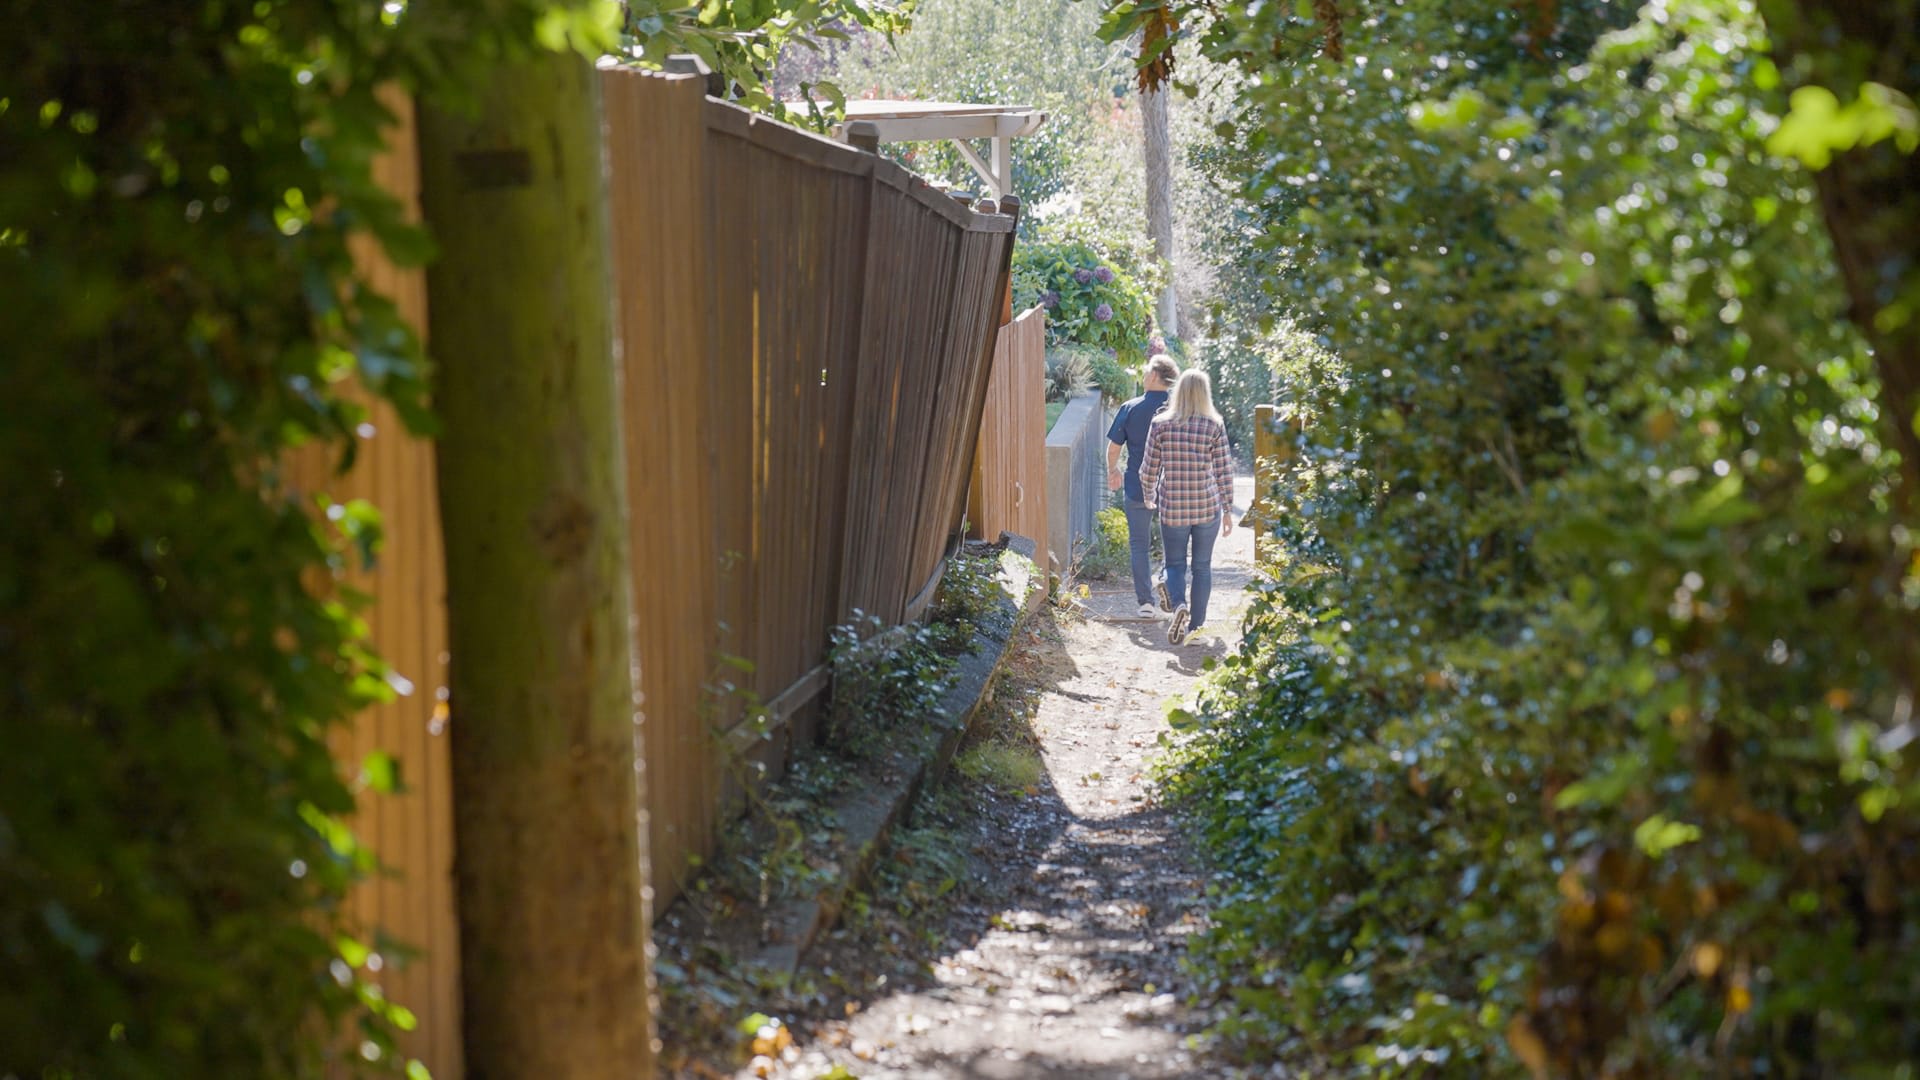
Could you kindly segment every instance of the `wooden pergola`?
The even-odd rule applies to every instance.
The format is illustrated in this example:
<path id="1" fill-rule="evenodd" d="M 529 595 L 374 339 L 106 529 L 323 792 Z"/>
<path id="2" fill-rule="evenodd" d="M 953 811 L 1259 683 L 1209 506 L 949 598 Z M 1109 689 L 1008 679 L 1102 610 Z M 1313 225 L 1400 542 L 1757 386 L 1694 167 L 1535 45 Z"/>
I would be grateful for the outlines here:
<path id="1" fill-rule="evenodd" d="M 835 129 L 835 136 L 853 145 L 872 150 L 885 143 L 946 140 L 951 142 L 975 173 L 988 185 L 995 200 L 1012 194 L 1011 140 L 1034 133 L 1046 122 L 1047 115 L 1028 106 L 893 100 L 848 100 L 845 121 Z M 968 140 L 990 140 L 989 156 L 984 159 Z"/>

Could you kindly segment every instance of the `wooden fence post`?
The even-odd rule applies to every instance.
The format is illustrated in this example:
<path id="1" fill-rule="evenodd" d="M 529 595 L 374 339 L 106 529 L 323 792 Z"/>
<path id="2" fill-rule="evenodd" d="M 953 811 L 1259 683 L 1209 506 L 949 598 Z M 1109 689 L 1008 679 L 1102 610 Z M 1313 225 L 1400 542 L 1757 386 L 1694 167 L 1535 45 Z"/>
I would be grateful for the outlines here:
<path id="1" fill-rule="evenodd" d="M 1276 494 L 1283 470 L 1296 456 L 1295 441 L 1303 431 L 1299 418 L 1283 419 L 1275 405 L 1258 405 L 1255 410 L 1255 488 L 1252 502 L 1246 517 L 1256 530 L 1264 529 L 1270 532 L 1283 511 Z"/>
<path id="2" fill-rule="evenodd" d="M 849 145 L 869 153 L 877 153 L 879 146 L 879 126 L 871 121 L 848 121 L 843 130 L 845 140 Z"/>

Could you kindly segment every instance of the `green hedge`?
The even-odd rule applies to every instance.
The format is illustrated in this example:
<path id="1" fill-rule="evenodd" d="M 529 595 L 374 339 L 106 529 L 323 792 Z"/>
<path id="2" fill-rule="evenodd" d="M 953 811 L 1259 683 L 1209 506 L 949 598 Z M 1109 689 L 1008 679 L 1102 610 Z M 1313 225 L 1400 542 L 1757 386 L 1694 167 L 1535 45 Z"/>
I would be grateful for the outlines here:
<path id="1" fill-rule="evenodd" d="M 355 280 L 348 237 L 368 233 L 402 263 L 418 263 L 430 248 L 369 173 L 392 119 L 375 90 L 386 82 L 452 93 L 549 32 L 586 24 L 533 0 L 500 0 L 475 8 L 288 0 L 246 4 L 32 0 L 14 9 L 0 77 L 0 342 L 0 507 L 0 733 L 0 1075 L 31 1077 L 318 1077 L 328 1057 L 394 1070 L 393 1033 L 413 1022 L 367 979 L 368 948 L 340 909 L 346 888 L 373 866 L 342 823 L 355 790 L 328 752 L 329 730 L 369 702 L 392 696 L 383 666 L 367 649 L 357 596 L 326 582 L 378 548 L 378 515 L 363 504 L 322 509 L 292 491 L 282 468 L 297 448 L 345 465 L 366 412 L 342 391 L 356 381 L 424 425 L 424 358 L 392 304 Z M 377 758 L 356 782 L 391 787 L 390 761 Z"/>
<path id="2" fill-rule="evenodd" d="M 1270 43 L 1301 40 L 1291 6 L 1216 26 L 1209 47 L 1269 76 L 1247 92 L 1264 171 L 1248 179 L 1273 235 L 1298 245 L 1276 286 L 1347 367 L 1302 383 L 1294 397 L 1312 420 L 1284 496 L 1290 505 L 1242 646 L 1189 714 L 1168 773 L 1218 869 L 1211 928 L 1192 950 L 1196 976 L 1224 1002 L 1223 1030 L 1248 1053 L 1339 1076 L 1902 1076 L 1920 1056 L 1920 777 L 1910 718 L 1920 576 L 1867 351 L 1850 325 L 1808 175 L 1763 148 L 1787 102 L 1753 13 L 1729 5 L 1560 5 L 1551 38 L 1536 36 L 1535 13 L 1490 1 L 1406 4 L 1345 25 L 1347 58 L 1274 64 Z"/>

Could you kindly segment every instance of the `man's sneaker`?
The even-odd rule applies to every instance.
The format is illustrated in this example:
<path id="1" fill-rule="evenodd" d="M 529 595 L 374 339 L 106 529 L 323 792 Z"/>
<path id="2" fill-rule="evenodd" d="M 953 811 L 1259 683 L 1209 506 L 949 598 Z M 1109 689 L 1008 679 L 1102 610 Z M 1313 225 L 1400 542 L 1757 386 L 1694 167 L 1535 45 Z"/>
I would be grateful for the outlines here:
<path id="1" fill-rule="evenodd" d="M 1153 580 L 1153 589 L 1161 611 L 1172 612 L 1174 607 L 1166 581 L 1166 572 L 1164 567 L 1155 573 Z"/>
<path id="2" fill-rule="evenodd" d="M 1139 605 L 1137 611 L 1137 615 L 1142 618 L 1154 618 L 1159 614 L 1159 610 L 1151 603 L 1144 603 Z"/>
<path id="3" fill-rule="evenodd" d="M 1189 608 L 1185 605 L 1181 605 L 1174 613 L 1167 630 L 1167 639 L 1169 643 L 1176 646 L 1183 644 L 1186 638 L 1190 616 Z"/>

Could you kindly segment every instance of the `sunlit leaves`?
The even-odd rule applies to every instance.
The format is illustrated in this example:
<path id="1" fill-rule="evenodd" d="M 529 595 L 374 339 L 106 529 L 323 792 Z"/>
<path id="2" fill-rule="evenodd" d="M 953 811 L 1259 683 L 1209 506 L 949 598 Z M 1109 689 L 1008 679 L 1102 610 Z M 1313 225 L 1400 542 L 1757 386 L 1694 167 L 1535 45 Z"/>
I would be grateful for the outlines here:
<path id="1" fill-rule="evenodd" d="M 657 69 L 670 55 L 690 53 L 722 77 L 737 103 L 787 121 L 823 129 L 842 114 L 845 94 L 830 83 L 809 85 L 800 107 L 776 97 L 769 77 L 783 50 L 799 47 L 819 50 L 821 42 L 845 36 L 837 25 L 856 26 L 888 37 L 907 28 L 914 0 L 706 0 L 694 5 L 678 0 L 640 0 L 625 5 L 623 53 L 632 60 Z"/>
<path id="2" fill-rule="evenodd" d="M 395 134 L 404 90 L 446 102 L 465 98 L 502 64 L 546 46 L 599 49 L 610 2 L 362 3 L 266 0 L 245 4 L 125 3 L 107 20 L 88 5 L 36 1 L 13 13 L 23 27 L 0 74 L 0 139 L 9 149 L 0 234 L 0 335 L 9 345 L 0 373 L 0 503 L 32 529 L 0 529 L 0 648 L 8 674 L 7 753 L 0 757 L 0 921 L 8 970 L 32 976 L 0 980 L 0 1075 L 309 1077 L 341 1069 L 339 1034 L 353 1030 L 355 1067 L 420 1075 L 394 1053 L 394 1034 L 415 1019 L 343 955 L 345 892 L 376 863 L 348 826 L 357 793 L 400 788 L 395 758 L 335 763 L 329 737 L 353 713 L 407 688 L 366 643 L 365 597 L 343 584 L 379 550 L 379 516 L 367 502 L 324 497 L 363 438 L 373 401 L 425 432 L 427 364 L 418 336 L 363 270 L 377 251 L 418 266 L 433 250 L 375 166 Z"/>
<path id="3" fill-rule="evenodd" d="M 1826 168 L 1834 153 L 1893 139 L 1903 154 L 1920 149 L 1920 109 L 1905 95 L 1881 83 L 1868 82 L 1861 85 L 1857 99 L 1843 106 L 1832 91 L 1820 86 L 1804 86 L 1793 91 L 1790 111 L 1766 144 L 1769 152 L 1797 158 L 1811 169 Z"/>
<path id="4" fill-rule="evenodd" d="M 1223 869 L 1212 932 L 1195 952 L 1208 979 L 1283 990 L 1242 995 L 1227 1033 L 1353 1076 L 1423 1060 L 1433 1075 L 1569 1074 L 1631 1066 L 1654 1076 L 1817 1061 L 1867 1072 L 1899 1060 L 1911 1038 L 1912 956 L 1873 934 L 1879 920 L 1914 917 L 1906 895 L 1917 778 L 1899 673 L 1913 644 L 1912 538 L 1898 525 L 1870 357 L 1854 332 L 1806 174 L 1782 169 L 1767 142 L 1789 110 L 1757 19 L 1742 5 L 1667 3 L 1636 12 L 1558 4 L 1547 36 L 1530 10 L 1418 3 L 1375 7 L 1347 27 L 1348 63 L 1312 59 L 1285 36 L 1294 8 L 1261 4 L 1204 29 L 1202 41 L 1256 73 L 1233 133 L 1249 143 L 1246 198 L 1279 262 L 1272 293 L 1346 361 L 1347 381 L 1300 388 L 1311 419 L 1273 583 L 1264 589 L 1242 653 L 1228 661 L 1180 747 L 1175 778 Z M 1898 137 L 1837 104 L 1808 139 L 1857 120 L 1861 136 Z M 1489 1013 L 1477 1026 L 1433 1005 L 1436 996 L 1477 999 Z M 1816 1051 L 1782 1038 L 1783 1025 L 1818 1031 Z M 1692 955 L 1692 982 L 1674 990 L 1671 959 Z M 1841 889 L 1794 882 L 1861 880 L 1861 908 Z"/>

